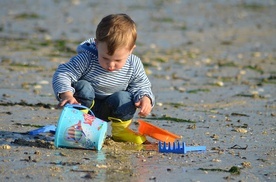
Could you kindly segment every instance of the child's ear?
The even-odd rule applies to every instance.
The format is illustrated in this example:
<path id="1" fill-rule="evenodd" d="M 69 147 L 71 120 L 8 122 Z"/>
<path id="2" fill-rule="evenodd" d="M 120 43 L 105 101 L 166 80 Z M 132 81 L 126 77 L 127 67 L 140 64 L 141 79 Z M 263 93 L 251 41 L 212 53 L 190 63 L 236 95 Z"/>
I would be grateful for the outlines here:
<path id="1" fill-rule="evenodd" d="M 134 45 L 130 51 L 130 55 L 136 47 L 136 45 Z"/>

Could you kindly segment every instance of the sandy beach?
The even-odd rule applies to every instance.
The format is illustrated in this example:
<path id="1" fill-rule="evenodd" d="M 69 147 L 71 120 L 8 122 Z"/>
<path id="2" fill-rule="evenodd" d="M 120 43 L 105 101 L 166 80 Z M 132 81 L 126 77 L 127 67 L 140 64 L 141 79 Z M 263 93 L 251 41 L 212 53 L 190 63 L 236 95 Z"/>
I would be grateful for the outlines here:
<path id="1" fill-rule="evenodd" d="M 26 0 L 22 1 L 11 0 L 0 2 L 0 137 L 0 171 L 1 181 L 167 181 L 234 181 L 251 182 L 276 181 L 276 145 L 275 141 L 276 89 L 276 2 L 272 0 L 213 0 L 199 1 L 177 0 L 129 1 L 125 0 L 117 1 L 72 0 L 68 1 L 52 0 Z M 129 14 L 137 24 L 138 32 L 137 46 L 134 53 L 142 59 L 148 76 L 152 83 L 153 91 L 156 97 L 156 103 L 151 115 L 143 119 L 166 130 L 182 136 L 181 142 L 185 142 L 187 146 L 206 146 L 206 152 L 189 152 L 185 154 L 165 153 L 158 152 L 155 138 L 147 137 L 154 144 L 148 145 L 139 145 L 115 142 L 110 139 L 110 125 L 103 148 L 99 151 L 79 149 L 57 148 L 53 145 L 54 135 L 49 132 L 35 136 L 28 135 L 28 131 L 47 125 L 56 125 L 62 110 L 56 108 L 57 103 L 52 88 L 52 75 L 59 64 L 66 62 L 76 54 L 76 48 L 82 41 L 95 36 L 96 26 L 104 15 L 121 12 Z M 137 115 L 131 125 L 132 129 L 137 131 L 139 119 Z"/>

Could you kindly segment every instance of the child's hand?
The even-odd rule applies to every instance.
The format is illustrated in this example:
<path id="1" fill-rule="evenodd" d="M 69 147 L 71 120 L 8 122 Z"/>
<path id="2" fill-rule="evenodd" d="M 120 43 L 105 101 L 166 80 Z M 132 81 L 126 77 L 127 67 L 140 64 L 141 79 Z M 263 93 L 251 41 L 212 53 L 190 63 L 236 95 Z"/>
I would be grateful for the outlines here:
<path id="1" fill-rule="evenodd" d="M 68 103 L 71 104 L 79 104 L 77 100 L 73 97 L 73 93 L 71 92 L 66 92 L 62 93 L 59 95 L 60 99 L 60 101 L 58 105 L 58 107 L 62 107 L 66 104 Z"/>
<path id="2" fill-rule="evenodd" d="M 135 106 L 138 108 L 140 108 L 140 112 L 137 114 L 140 116 L 145 117 L 151 112 L 152 108 L 150 97 L 149 99 L 147 96 L 143 96 L 141 100 L 135 103 Z"/>

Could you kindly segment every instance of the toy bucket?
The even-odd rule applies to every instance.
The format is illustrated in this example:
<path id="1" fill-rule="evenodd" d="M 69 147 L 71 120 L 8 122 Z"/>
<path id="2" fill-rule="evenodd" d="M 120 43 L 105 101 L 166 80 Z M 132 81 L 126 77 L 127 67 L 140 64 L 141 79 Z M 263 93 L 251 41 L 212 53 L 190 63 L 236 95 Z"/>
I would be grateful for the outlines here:
<path id="1" fill-rule="evenodd" d="M 101 150 L 104 141 L 106 136 L 107 128 L 107 122 L 95 117 L 92 111 L 88 108 L 84 106 L 80 105 L 76 105 L 66 104 L 63 109 L 58 122 L 55 135 L 55 141 L 54 143 L 56 147 L 82 148 L 87 149 L 92 149 Z M 82 110 L 88 111 L 88 113 L 83 112 Z"/>
<path id="2" fill-rule="evenodd" d="M 168 131 L 158 127 L 154 125 L 142 120 L 138 120 L 139 124 L 138 132 L 141 134 L 149 136 L 160 141 L 168 143 L 169 142 L 173 142 L 177 139 L 179 139 L 182 137 Z"/>

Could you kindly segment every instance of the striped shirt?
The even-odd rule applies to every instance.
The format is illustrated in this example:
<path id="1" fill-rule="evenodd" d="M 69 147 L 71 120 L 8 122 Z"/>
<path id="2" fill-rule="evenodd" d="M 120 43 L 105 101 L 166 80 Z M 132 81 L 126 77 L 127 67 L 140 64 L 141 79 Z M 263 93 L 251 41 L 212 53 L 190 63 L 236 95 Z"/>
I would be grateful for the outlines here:
<path id="1" fill-rule="evenodd" d="M 121 69 L 111 72 L 107 71 L 101 67 L 98 61 L 98 52 L 96 48 L 95 42 L 93 38 L 87 40 L 80 44 L 77 48 L 77 55 L 71 58 L 69 62 L 59 65 L 59 66 L 53 76 L 52 82 L 55 95 L 59 101 L 59 94 L 64 92 L 71 91 L 73 94 L 75 91 L 71 84 L 80 80 L 85 80 L 90 82 L 95 92 L 95 98 L 102 99 L 116 92 L 121 91 L 126 91 L 130 92 L 133 96 L 135 102 L 139 101 L 145 95 L 149 97 L 154 105 L 154 96 L 151 89 L 151 84 L 144 70 L 144 68 L 140 58 L 132 54 L 128 58 L 125 65 Z"/>

